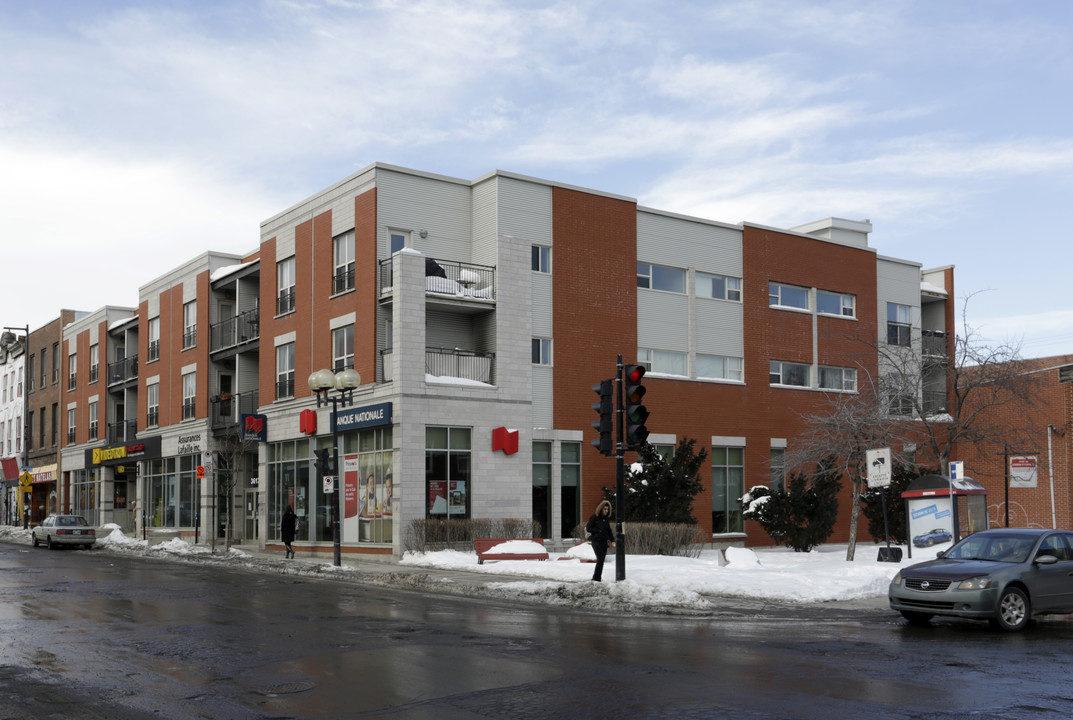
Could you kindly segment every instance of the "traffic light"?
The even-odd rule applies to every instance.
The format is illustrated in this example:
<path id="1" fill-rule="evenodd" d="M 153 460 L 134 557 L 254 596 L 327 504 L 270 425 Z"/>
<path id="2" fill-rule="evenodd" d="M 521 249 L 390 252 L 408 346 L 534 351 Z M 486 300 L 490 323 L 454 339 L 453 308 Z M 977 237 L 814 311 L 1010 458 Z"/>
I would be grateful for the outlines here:
<path id="1" fill-rule="evenodd" d="M 599 438 L 591 440 L 592 445 L 598 449 L 601 454 L 609 456 L 614 455 L 614 410 L 613 395 L 614 383 L 612 379 L 606 379 L 592 386 L 593 391 L 597 393 L 600 399 L 591 406 L 599 415 L 599 419 L 592 422 L 592 427 L 599 431 Z"/>
<path id="2" fill-rule="evenodd" d="M 330 476 L 334 474 L 332 471 L 330 454 L 330 450 L 326 448 L 313 451 L 316 457 L 315 463 L 317 471 L 323 476 Z"/>
<path id="3" fill-rule="evenodd" d="M 623 371 L 624 392 L 625 396 L 624 407 L 624 445 L 627 450 L 636 450 L 646 443 L 649 432 L 645 425 L 649 413 L 642 403 L 646 390 L 642 383 L 646 370 L 642 365 L 625 365 Z"/>

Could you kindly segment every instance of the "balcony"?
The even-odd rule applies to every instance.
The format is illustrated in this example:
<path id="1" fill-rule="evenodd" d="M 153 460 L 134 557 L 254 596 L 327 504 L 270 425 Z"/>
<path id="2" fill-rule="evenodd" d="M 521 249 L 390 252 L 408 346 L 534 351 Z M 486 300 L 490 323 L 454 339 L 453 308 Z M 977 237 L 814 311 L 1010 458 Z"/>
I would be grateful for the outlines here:
<path id="1" fill-rule="evenodd" d="M 494 353 L 483 353 L 458 349 L 426 348 L 426 373 L 433 376 L 457 378 L 490 384 L 494 384 Z"/>
<path id="2" fill-rule="evenodd" d="M 924 416 L 932 416 L 942 414 L 947 412 L 947 401 L 946 392 L 939 390 L 924 390 L 922 396 Z"/>
<path id="3" fill-rule="evenodd" d="M 210 326 L 210 352 L 214 353 L 233 348 L 259 340 L 259 310 L 254 309 L 226 319 Z"/>
<path id="4" fill-rule="evenodd" d="M 489 266 L 440 260 L 426 257 L 426 295 L 450 300 L 495 302 L 495 267 Z M 380 297 L 390 296 L 393 289 L 393 259 L 389 258 L 380 262 L 380 276 L 379 293 Z"/>
<path id="5" fill-rule="evenodd" d="M 925 330 L 921 332 L 922 338 L 922 353 L 925 358 L 936 359 L 946 359 L 948 354 L 947 333 L 940 331 L 931 331 Z"/>
<path id="6" fill-rule="evenodd" d="M 242 415 L 256 414 L 259 404 L 259 394 L 257 390 L 248 392 L 228 394 L 213 396 L 210 400 L 210 421 L 211 427 L 214 431 L 238 425 Z"/>
<path id="7" fill-rule="evenodd" d="M 108 435 L 107 439 L 109 444 L 114 444 L 132 441 L 136 438 L 137 424 L 136 420 L 128 420 L 110 423 L 109 422 L 107 430 Z"/>
<path id="8" fill-rule="evenodd" d="M 135 354 L 108 364 L 107 369 L 109 386 L 119 384 L 138 378 L 138 356 Z"/>

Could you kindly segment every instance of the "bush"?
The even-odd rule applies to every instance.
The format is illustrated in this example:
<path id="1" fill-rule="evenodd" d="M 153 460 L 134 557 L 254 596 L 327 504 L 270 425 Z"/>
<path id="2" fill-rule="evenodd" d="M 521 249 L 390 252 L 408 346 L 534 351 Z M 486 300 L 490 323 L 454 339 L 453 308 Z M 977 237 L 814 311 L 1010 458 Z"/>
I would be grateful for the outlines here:
<path id="1" fill-rule="evenodd" d="M 698 557 L 702 546 L 708 539 L 695 525 L 684 523 L 652 523 L 630 522 L 625 524 L 625 546 L 627 554 L 642 555 L 662 555 L 669 556 Z M 585 542 L 585 524 L 581 523 L 573 529 L 574 538 L 579 542 Z"/>
<path id="2" fill-rule="evenodd" d="M 541 526 L 538 521 L 512 518 L 495 519 L 479 518 L 419 518 L 409 521 L 404 540 L 404 552 L 424 552 L 448 549 L 454 549 L 468 551 L 474 549 L 473 540 L 479 538 L 529 539 L 541 537 Z"/>
<path id="3" fill-rule="evenodd" d="M 798 552 L 807 552 L 826 541 L 833 533 L 838 511 L 838 493 L 841 487 L 836 471 L 831 470 L 829 463 L 822 461 L 811 478 L 797 472 L 788 479 L 786 489 L 771 490 L 764 486 L 756 486 L 740 499 L 745 509 L 744 516 L 759 523 L 768 533 L 775 542 L 791 548 Z"/>
<path id="4" fill-rule="evenodd" d="M 637 462 L 627 468 L 624 479 L 626 493 L 625 519 L 632 524 L 637 522 L 672 524 L 678 523 L 696 525 L 692 512 L 694 497 L 704 489 L 699 475 L 707 457 L 707 451 L 702 447 L 699 452 L 694 451 L 695 440 L 683 438 L 677 445 L 673 454 L 666 460 L 649 444 L 642 445 L 638 452 Z M 615 489 L 603 487 L 604 498 L 615 504 Z"/>

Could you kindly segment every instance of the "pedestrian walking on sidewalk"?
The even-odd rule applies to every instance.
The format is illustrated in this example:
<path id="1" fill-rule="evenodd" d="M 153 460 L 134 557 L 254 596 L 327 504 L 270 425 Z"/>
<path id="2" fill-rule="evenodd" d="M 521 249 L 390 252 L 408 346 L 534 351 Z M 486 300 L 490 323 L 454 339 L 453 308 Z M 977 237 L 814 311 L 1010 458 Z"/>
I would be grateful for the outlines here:
<path id="1" fill-rule="evenodd" d="M 609 545 L 614 547 L 614 535 L 610 525 L 611 506 L 609 500 L 603 500 L 598 505 L 595 512 L 586 523 L 586 530 L 589 535 L 591 544 L 596 556 L 596 565 L 592 579 L 597 582 L 601 581 L 605 559 Z"/>
<path id="2" fill-rule="evenodd" d="M 281 538 L 286 548 L 286 558 L 293 558 L 295 554 L 292 545 L 295 538 L 297 523 L 297 518 L 292 506 L 288 506 L 282 518 L 280 528 Z"/>

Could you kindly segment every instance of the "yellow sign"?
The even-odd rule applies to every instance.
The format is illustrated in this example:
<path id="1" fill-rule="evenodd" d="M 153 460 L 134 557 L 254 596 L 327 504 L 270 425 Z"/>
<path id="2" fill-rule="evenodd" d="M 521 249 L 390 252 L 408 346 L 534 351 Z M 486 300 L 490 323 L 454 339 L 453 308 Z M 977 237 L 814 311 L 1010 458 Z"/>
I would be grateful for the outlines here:
<path id="1" fill-rule="evenodd" d="M 27 472 L 24 472 L 19 478 L 19 482 L 21 487 L 25 489 L 30 487 L 32 485 L 33 479 L 31 475 Z"/>
<path id="2" fill-rule="evenodd" d="M 128 455 L 126 446 L 120 446 L 109 448 L 96 448 L 92 450 L 92 464 L 100 464 L 106 461 L 125 458 Z"/>

